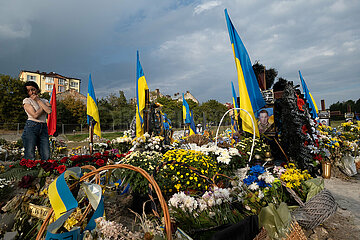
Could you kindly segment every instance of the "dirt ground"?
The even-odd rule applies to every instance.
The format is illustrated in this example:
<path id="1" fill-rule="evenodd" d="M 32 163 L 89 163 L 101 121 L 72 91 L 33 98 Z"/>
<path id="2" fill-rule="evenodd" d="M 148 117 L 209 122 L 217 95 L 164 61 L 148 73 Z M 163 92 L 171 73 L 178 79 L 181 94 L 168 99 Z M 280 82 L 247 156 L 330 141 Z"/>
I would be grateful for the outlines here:
<path id="1" fill-rule="evenodd" d="M 305 232 L 309 239 L 317 240 L 345 240 L 360 239 L 360 174 L 359 174 L 346 180 L 338 178 L 325 179 L 325 186 L 333 195 L 338 205 L 337 212 L 323 223 L 323 224 L 313 230 L 310 230 Z"/>

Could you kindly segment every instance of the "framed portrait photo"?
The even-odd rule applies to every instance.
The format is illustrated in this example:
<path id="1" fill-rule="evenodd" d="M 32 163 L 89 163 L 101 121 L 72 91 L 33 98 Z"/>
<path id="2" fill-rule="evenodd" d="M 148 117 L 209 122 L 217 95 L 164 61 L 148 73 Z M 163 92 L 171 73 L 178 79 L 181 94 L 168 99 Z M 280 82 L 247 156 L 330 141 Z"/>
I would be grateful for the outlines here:
<path id="1" fill-rule="evenodd" d="M 271 135 L 275 135 L 275 131 L 274 114 L 273 107 L 266 107 L 268 108 L 264 108 L 259 111 L 258 111 L 256 120 L 258 125 L 259 132 L 260 134 Z"/>
<path id="2" fill-rule="evenodd" d="M 328 126 L 330 126 L 330 119 L 328 118 L 319 118 L 319 122 L 323 125 Z"/>

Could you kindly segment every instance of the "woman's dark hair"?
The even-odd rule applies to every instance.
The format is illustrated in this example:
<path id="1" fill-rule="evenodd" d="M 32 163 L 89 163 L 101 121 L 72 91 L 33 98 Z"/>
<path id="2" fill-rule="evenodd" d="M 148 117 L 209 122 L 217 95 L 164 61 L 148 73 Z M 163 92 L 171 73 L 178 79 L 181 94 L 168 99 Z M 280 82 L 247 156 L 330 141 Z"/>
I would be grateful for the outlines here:
<path id="1" fill-rule="evenodd" d="M 35 88 L 40 92 L 40 89 L 37 83 L 33 81 L 27 81 L 24 85 L 24 92 L 27 96 L 28 94 L 28 92 L 26 87 L 29 86 L 31 86 Z"/>

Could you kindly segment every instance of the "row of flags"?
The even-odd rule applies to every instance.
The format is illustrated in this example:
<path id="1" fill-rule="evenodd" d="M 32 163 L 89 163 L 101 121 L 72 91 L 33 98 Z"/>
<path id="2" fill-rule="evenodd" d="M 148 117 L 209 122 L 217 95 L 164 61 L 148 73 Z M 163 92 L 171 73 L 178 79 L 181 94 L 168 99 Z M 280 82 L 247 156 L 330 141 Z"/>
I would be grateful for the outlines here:
<path id="1" fill-rule="evenodd" d="M 238 105 L 236 93 L 233 82 L 231 82 L 232 90 L 232 99 L 234 108 L 240 108 L 246 111 L 235 110 L 232 121 L 234 129 L 238 130 L 239 124 L 239 117 L 240 115 L 243 131 L 254 133 L 259 137 L 259 132 L 257 124 L 255 122 L 255 114 L 259 112 L 266 104 L 261 93 L 248 53 L 230 18 L 225 8 L 225 15 L 231 44 L 234 56 L 237 74 L 239 88 L 240 106 Z M 138 137 L 144 134 L 144 120 L 145 98 L 145 90 L 149 89 L 146 81 L 144 72 L 140 63 L 139 54 L 137 50 L 136 81 L 136 136 Z M 87 123 L 92 126 L 95 134 L 101 137 L 101 133 L 99 113 L 96 100 L 95 93 L 90 74 L 89 79 L 87 99 Z M 183 94 L 183 122 L 189 126 L 190 135 L 197 134 L 192 112 Z M 51 99 L 52 113 L 48 118 L 48 123 L 49 135 L 53 135 L 56 130 L 56 90 L 54 87 Z M 299 72 L 301 82 L 306 100 L 309 104 L 312 117 L 316 120 L 318 110 L 315 102 L 305 83 L 300 71 Z M 250 114 L 249 116 L 246 112 Z"/>

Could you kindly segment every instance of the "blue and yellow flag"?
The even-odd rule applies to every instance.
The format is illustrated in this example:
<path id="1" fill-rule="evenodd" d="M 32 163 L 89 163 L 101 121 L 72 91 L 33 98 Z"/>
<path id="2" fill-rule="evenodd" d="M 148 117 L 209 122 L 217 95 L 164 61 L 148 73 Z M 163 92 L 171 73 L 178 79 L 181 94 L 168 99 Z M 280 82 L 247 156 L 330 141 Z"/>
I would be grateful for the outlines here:
<path id="1" fill-rule="evenodd" d="M 238 34 L 231 21 L 229 17 L 226 8 L 225 13 L 229 34 L 234 55 L 238 78 L 239 87 L 240 103 L 240 108 L 241 108 L 249 112 L 255 124 L 255 132 L 258 137 L 259 135 L 258 126 L 257 126 L 254 113 L 255 113 L 265 106 L 265 102 L 262 95 L 254 72 L 252 66 L 251 62 L 246 49 Z M 241 111 L 240 116 L 242 120 L 242 126 L 243 130 L 248 132 L 253 133 L 253 129 L 252 122 L 248 114 Z"/>
<path id="2" fill-rule="evenodd" d="M 193 117 L 193 112 L 191 111 L 190 115 L 190 119 L 191 119 L 189 131 L 190 131 L 189 136 L 196 134 L 197 134 L 195 123 Z"/>
<path id="3" fill-rule="evenodd" d="M 90 126 L 91 121 L 95 120 L 94 128 L 94 132 L 97 136 L 101 137 L 101 132 L 100 123 L 99 112 L 97 104 L 94 90 L 91 78 L 91 73 L 89 76 L 88 90 L 87 99 L 87 122 Z"/>
<path id="4" fill-rule="evenodd" d="M 233 123 L 232 125 L 234 126 L 234 130 L 237 131 L 238 125 L 238 110 L 236 109 L 233 112 L 233 118 L 232 123 Z M 232 96 L 233 104 L 234 108 L 238 108 L 236 92 L 232 81 L 231 80 L 232 90 Z"/>
<path id="5" fill-rule="evenodd" d="M 136 85 L 136 97 L 137 101 L 136 106 L 136 136 L 139 137 L 143 135 L 144 133 L 144 122 L 143 118 L 144 116 L 143 111 L 145 108 L 145 92 L 148 88 L 144 73 L 144 72 L 140 63 L 139 58 L 139 53 L 137 50 L 137 59 L 136 80 L 137 78 Z"/>
<path id="6" fill-rule="evenodd" d="M 183 119 L 185 124 L 191 123 L 191 114 L 189 106 L 187 102 L 184 97 L 184 94 L 182 94 L 183 98 Z"/>
<path id="7" fill-rule="evenodd" d="M 317 112 L 318 114 L 318 109 L 316 103 L 313 98 L 307 87 L 307 86 L 304 80 L 300 71 L 299 70 L 299 75 L 300 77 L 303 90 L 304 94 L 304 98 L 305 98 L 309 105 L 310 111 L 311 116 L 312 114 L 313 119 L 317 119 L 318 117 Z"/>

